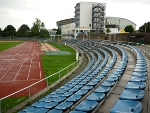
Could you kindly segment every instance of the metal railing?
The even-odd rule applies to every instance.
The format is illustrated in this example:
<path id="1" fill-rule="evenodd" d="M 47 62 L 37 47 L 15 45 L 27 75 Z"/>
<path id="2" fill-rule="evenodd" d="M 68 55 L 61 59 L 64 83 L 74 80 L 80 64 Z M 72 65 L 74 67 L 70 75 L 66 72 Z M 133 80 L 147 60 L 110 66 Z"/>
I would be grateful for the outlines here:
<path id="1" fill-rule="evenodd" d="M 72 67 L 72 71 L 71 69 L 72 72 L 75 67 L 76 62 L 78 66 L 79 61 L 81 60 L 82 61 L 83 60 L 83 56 L 81 56 L 78 60 L 68 66 L 61 70 L 43 79 L 39 80 L 39 81 L 32 84 L 22 89 L 15 92 L 0 99 L 0 113 L 2 113 L 2 109 L 1 104 L 2 106 L 2 100 L 3 100 L 12 96 L 16 94 L 25 90 L 28 90 L 28 98 L 30 102 L 31 92 L 31 87 L 32 87 L 46 80 L 47 88 L 49 86 L 48 79 L 53 76 L 58 74 L 58 77 L 59 79 L 58 80 L 60 84 L 61 80 L 60 81 L 61 77 L 60 76 L 62 75 L 60 75 L 62 71 L 66 70 L 68 74 L 69 70 L 69 68 Z"/>

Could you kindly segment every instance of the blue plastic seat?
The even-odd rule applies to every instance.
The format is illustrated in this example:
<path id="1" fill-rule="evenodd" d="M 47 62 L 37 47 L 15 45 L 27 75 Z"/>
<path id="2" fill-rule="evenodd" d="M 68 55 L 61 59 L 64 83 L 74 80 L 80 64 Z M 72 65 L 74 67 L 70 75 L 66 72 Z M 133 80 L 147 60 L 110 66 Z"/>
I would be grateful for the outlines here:
<path id="1" fill-rule="evenodd" d="M 73 95 L 66 99 L 66 101 L 75 103 L 76 102 L 82 97 L 79 95 L 74 95 L 76 94 Z"/>
<path id="2" fill-rule="evenodd" d="M 138 71 L 134 72 L 133 71 L 132 75 L 139 76 L 147 76 L 149 74 L 146 72 L 136 72 Z"/>
<path id="3" fill-rule="evenodd" d="M 67 98 L 65 97 L 59 97 L 53 100 L 54 101 L 59 103 L 65 100 Z"/>
<path id="4" fill-rule="evenodd" d="M 145 68 L 136 68 L 135 67 L 134 72 L 147 72 L 147 69 Z"/>
<path id="5" fill-rule="evenodd" d="M 58 106 L 58 102 L 49 102 L 51 103 L 47 103 L 44 107 L 44 108 L 53 109 L 57 104 Z"/>
<path id="6" fill-rule="evenodd" d="M 146 83 L 144 82 L 128 82 L 128 83 L 125 88 L 126 89 L 141 89 L 141 90 L 145 89 L 146 85 Z"/>
<path id="7" fill-rule="evenodd" d="M 30 109 L 34 109 L 36 107 L 31 106 L 27 107 L 21 111 L 26 112 L 30 110 Z"/>
<path id="8" fill-rule="evenodd" d="M 83 85 L 79 84 L 77 85 L 73 88 L 78 88 L 78 89 L 82 88 Z"/>
<path id="9" fill-rule="evenodd" d="M 103 93 L 107 94 L 111 89 L 111 87 L 103 86 L 101 86 L 97 88 L 94 92 L 99 93 Z"/>
<path id="10" fill-rule="evenodd" d="M 57 98 L 55 97 L 49 97 L 51 98 L 47 98 L 47 99 L 43 101 L 47 102 L 51 102 L 55 100 Z"/>
<path id="11" fill-rule="evenodd" d="M 116 82 L 118 79 L 118 77 L 110 77 L 112 76 L 109 77 L 105 80 L 112 82 Z"/>
<path id="12" fill-rule="evenodd" d="M 65 111 L 67 110 L 72 106 L 73 102 L 63 102 L 61 103 L 54 108 L 60 110 Z"/>
<path id="13" fill-rule="evenodd" d="M 85 85 L 89 86 L 96 86 L 98 83 L 98 81 L 91 81 Z"/>
<path id="14" fill-rule="evenodd" d="M 58 110 L 54 109 L 48 112 L 46 113 L 63 113 L 62 110 Z"/>
<path id="15" fill-rule="evenodd" d="M 49 112 L 49 109 L 43 108 L 40 109 L 35 111 L 34 113 L 47 113 L 48 110 Z"/>
<path id="16" fill-rule="evenodd" d="M 35 105 L 35 107 L 40 108 L 44 107 L 47 103 L 48 102 L 39 102 L 39 104 Z"/>
<path id="17" fill-rule="evenodd" d="M 138 101 L 126 100 L 118 100 L 115 104 L 110 111 L 110 113 L 141 113 L 142 108 L 142 104 Z"/>
<path id="18" fill-rule="evenodd" d="M 105 86 L 110 87 L 114 86 L 115 82 L 107 81 L 105 80 L 101 85 L 101 86 Z"/>
<path id="19" fill-rule="evenodd" d="M 143 90 L 137 90 L 125 89 L 122 93 L 119 98 L 121 100 L 128 100 L 141 101 L 143 98 L 145 94 Z"/>
<path id="20" fill-rule="evenodd" d="M 64 97 L 69 97 L 70 96 L 75 92 L 69 91 L 65 93 L 61 96 Z"/>
<path id="21" fill-rule="evenodd" d="M 72 91 L 74 93 L 78 91 L 80 89 L 78 88 L 73 88 L 69 91 Z"/>
<path id="22" fill-rule="evenodd" d="M 89 86 L 85 85 L 85 86 L 80 89 L 83 89 L 90 90 L 94 87 L 93 86 Z"/>
<path id="23" fill-rule="evenodd" d="M 75 110 L 79 111 L 88 112 L 92 112 L 94 109 L 95 108 L 97 107 L 98 103 L 99 102 L 93 101 L 85 100 L 83 101 L 78 105 L 75 107 Z"/>
<path id="24" fill-rule="evenodd" d="M 147 76 L 135 76 L 133 74 L 129 80 L 131 82 L 141 82 L 139 81 L 143 82 L 146 82 L 147 78 Z"/>
<path id="25" fill-rule="evenodd" d="M 26 113 L 30 113 L 35 112 L 35 111 L 41 109 L 39 108 L 34 107 L 25 111 Z M 24 110 L 23 109 L 23 111 L 24 111 Z"/>
<path id="26" fill-rule="evenodd" d="M 81 95 L 81 96 L 85 95 L 88 91 L 87 89 L 82 89 L 78 90 L 75 94 L 77 95 Z"/>
<path id="27" fill-rule="evenodd" d="M 88 81 L 81 81 L 79 84 L 83 85 L 87 84 Z"/>
<path id="28" fill-rule="evenodd" d="M 99 93 L 93 92 L 93 93 L 89 95 L 86 99 L 86 100 L 90 100 L 100 102 L 105 98 L 105 94 L 103 93 Z"/>
<path id="29" fill-rule="evenodd" d="M 70 113 L 86 113 L 86 112 L 73 110 L 73 111 L 68 112 Z"/>

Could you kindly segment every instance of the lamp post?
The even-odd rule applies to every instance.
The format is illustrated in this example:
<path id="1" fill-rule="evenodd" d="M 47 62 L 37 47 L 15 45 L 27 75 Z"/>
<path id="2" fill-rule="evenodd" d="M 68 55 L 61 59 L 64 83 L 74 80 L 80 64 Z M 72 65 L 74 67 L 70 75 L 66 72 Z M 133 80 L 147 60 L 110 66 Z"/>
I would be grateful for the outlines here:
<path id="1" fill-rule="evenodd" d="M 119 32 L 120 34 L 120 19 L 118 19 L 119 21 Z M 119 39 L 119 34 L 118 35 L 118 41 Z"/>

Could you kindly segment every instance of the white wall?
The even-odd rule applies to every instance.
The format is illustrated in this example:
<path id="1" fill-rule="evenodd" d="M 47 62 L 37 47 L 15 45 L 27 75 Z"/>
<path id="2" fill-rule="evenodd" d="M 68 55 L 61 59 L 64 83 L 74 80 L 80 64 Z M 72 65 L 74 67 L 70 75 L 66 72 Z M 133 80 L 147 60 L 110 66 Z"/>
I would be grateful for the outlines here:
<path id="1" fill-rule="evenodd" d="M 92 24 L 92 4 L 94 3 L 90 2 L 80 2 L 80 27 L 89 27 L 89 24 Z"/>
<path id="2" fill-rule="evenodd" d="M 71 24 L 62 25 L 61 28 L 61 34 L 68 34 L 75 33 L 73 31 L 75 27 L 75 23 L 69 23 Z"/>
<path id="3" fill-rule="evenodd" d="M 108 34 L 120 33 L 120 31 L 118 31 L 118 28 L 109 28 L 111 32 Z M 108 28 L 105 28 L 105 32 L 107 35 L 106 29 Z"/>

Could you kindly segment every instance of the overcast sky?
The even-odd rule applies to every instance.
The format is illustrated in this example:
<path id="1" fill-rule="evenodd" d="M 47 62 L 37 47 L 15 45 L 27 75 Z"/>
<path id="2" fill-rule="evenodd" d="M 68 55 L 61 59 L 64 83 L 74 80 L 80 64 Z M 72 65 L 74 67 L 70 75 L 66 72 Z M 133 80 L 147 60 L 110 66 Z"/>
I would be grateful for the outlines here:
<path id="1" fill-rule="evenodd" d="M 2 30 L 8 25 L 13 25 L 17 31 L 19 27 L 23 24 L 27 24 L 30 28 L 32 27 L 32 23 L 34 22 L 36 18 L 38 18 L 43 22 L 45 23 L 45 27 L 48 29 L 57 28 L 56 23 L 56 21 L 74 17 L 74 6 L 81 0 L 0 0 L 0 27 Z M 150 0 L 93 0 L 83 0 L 81 1 L 90 2 L 97 2 L 106 3 L 106 16 L 110 16 L 117 17 L 125 18 L 132 21 L 137 25 L 137 29 L 146 22 L 150 21 L 150 12 L 149 14 L 150 8 Z"/>

